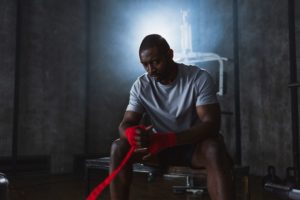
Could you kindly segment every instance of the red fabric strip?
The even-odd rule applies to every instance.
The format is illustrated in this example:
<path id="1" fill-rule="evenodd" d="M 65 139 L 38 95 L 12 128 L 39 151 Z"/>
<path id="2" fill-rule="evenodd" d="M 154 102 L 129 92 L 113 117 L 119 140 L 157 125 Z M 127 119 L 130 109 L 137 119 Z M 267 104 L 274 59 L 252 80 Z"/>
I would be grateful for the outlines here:
<path id="1" fill-rule="evenodd" d="M 103 182 L 96 186 L 93 190 L 89 195 L 86 200 L 96 200 L 97 198 L 106 187 L 106 186 L 110 184 L 110 183 L 115 177 L 127 162 L 133 153 L 135 149 L 136 148 L 132 146 L 130 150 L 129 151 L 126 156 L 118 167 L 118 168 L 113 171 Z"/>
<path id="2" fill-rule="evenodd" d="M 172 132 L 165 133 L 161 132 L 160 133 L 156 133 L 151 135 L 150 139 L 149 152 L 153 155 L 157 154 L 159 152 L 163 149 L 170 147 L 175 146 L 177 141 L 176 140 L 176 134 Z"/>
<path id="3" fill-rule="evenodd" d="M 129 151 L 118 167 L 118 168 L 113 171 L 103 182 L 96 186 L 93 190 L 89 195 L 86 200 L 96 200 L 97 198 L 106 187 L 115 177 L 127 162 L 132 155 L 136 148 L 136 143 L 135 139 L 136 133 L 136 129 L 139 128 L 143 130 L 145 130 L 145 126 L 141 125 L 137 125 L 139 126 L 135 126 L 127 128 L 125 132 L 126 135 L 131 147 Z M 159 133 L 151 135 L 149 150 L 152 155 L 156 154 L 163 149 L 168 147 L 173 146 L 176 144 L 176 134 L 171 132 L 167 133 Z"/>

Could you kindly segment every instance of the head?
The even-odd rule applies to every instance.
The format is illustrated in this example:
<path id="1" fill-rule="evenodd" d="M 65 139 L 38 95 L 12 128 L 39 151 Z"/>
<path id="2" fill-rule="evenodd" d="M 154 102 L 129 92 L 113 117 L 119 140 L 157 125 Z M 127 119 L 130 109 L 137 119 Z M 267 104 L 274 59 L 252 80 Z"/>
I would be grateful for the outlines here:
<path id="1" fill-rule="evenodd" d="M 153 34 L 146 36 L 141 43 L 139 50 L 139 54 L 140 60 L 145 69 L 148 73 L 151 76 L 155 78 L 160 82 L 168 81 L 168 80 L 173 73 L 174 75 L 174 69 L 173 52 L 166 40 L 161 36 L 157 34 Z"/>

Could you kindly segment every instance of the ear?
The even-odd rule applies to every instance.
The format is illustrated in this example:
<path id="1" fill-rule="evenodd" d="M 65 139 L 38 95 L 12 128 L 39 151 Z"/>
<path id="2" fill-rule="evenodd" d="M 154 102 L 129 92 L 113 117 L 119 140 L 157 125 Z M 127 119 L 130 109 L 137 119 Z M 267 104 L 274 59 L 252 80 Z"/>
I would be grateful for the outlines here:
<path id="1" fill-rule="evenodd" d="M 173 60 L 174 54 L 173 50 L 171 49 L 169 49 L 167 53 L 168 58 L 172 60 Z"/>

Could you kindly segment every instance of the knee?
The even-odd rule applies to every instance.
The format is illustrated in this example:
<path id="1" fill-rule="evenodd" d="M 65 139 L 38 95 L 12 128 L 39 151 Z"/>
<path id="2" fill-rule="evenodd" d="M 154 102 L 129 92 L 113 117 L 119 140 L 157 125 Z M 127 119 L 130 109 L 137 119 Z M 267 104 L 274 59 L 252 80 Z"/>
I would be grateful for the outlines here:
<path id="1" fill-rule="evenodd" d="M 115 140 L 112 144 L 111 146 L 111 150 L 110 154 L 111 158 L 122 158 L 126 153 L 129 149 L 130 147 L 127 141 L 128 140 L 122 139 L 118 138 L 120 139 Z"/>
<path id="2" fill-rule="evenodd" d="M 203 156 L 206 161 L 211 162 L 219 162 L 223 158 L 223 154 L 226 152 L 222 144 L 218 140 L 214 139 L 208 139 L 202 143 L 201 147 L 201 151 Z"/>

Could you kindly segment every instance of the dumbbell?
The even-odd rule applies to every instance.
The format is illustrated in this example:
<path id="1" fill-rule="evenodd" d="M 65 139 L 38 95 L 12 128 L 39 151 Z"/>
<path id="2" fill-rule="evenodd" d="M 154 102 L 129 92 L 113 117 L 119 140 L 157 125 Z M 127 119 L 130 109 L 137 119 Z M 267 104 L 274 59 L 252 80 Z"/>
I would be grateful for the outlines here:
<path id="1" fill-rule="evenodd" d="M 7 178 L 6 177 L 3 173 L 0 173 L 0 199 L 3 200 L 8 200 L 8 185 L 9 183 Z"/>
<path id="2" fill-rule="evenodd" d="M 267 175 L 263 177 L 263 185 L 265 185 L 265 183 L 269 182 L 278 184 L 282 183 L 282 181 L 276 174 L 276 172 L 275 167 L 270 165 L 269 167 L 268 165 Z"/>
<path id="3" fill-rule="evenodd" d="M 296 171 L 294 167 L 288 167 L 286 170 L 286 177 L 284 182 L 286 186 L 292 187 L 296 186 L 297 183 L 296 178 Z"/>

